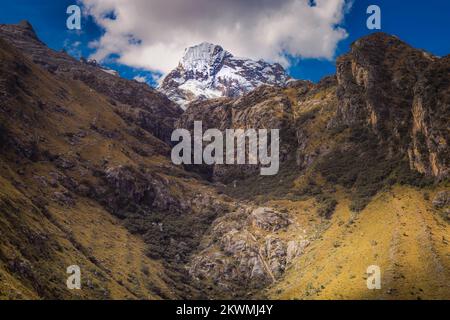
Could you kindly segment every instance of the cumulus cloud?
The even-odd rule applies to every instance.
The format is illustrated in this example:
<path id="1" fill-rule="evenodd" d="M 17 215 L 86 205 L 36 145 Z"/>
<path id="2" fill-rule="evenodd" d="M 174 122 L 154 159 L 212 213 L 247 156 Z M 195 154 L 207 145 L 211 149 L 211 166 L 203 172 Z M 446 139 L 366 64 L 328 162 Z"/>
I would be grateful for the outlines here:
<path id="1" fill-rule="evenodd" d="M 78 0 L 83 3 L 85 10 L 105 31 L 103 36 L 91 44 L 96 50 L 92 58 L 103 61 L 112 55 L 118 56 L 118 62 L 134 67 L 165 73 L 176 67 L 186 48 L 205 41 L 221 45 L 235 55 L 255 59 L 262 59 L 288 66 L 289 61 L 288 56 L 296 57 L 332 59 L 338 42 L 347 36 L 346 31 L 338 26 L 343 20 L 348 1 L 343 0 L 169 0 Z"/>

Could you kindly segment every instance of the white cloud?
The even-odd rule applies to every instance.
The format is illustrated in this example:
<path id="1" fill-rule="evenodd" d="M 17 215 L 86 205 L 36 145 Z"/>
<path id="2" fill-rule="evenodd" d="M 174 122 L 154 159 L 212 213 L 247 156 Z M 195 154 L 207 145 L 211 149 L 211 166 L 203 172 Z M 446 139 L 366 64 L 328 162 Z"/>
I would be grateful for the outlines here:
<path id="1" fill-rule="evenodd" d="M 151 78 L 153 82 L 154 83 L 158 85 L 163 81 L 163 75 L 159 72 L 152 72 L 151 74 Z"/>
<path id="2" fill-rule="evenodd" d="M 84 5 L 87 12 L 94 17 L 98 24 L 105 30 L 105 34 L 93 44 L 96 50 L 92 58 L 102 60 L 113 54 L 119 55 L 118 62 L 131 66 L 159 72 L 166 73 L 175 67 L 183 54 L 185 48 L 205 41 L 222 45 L 227 50 L 238 56 L 279 62 L 286 66 L 288 62 L 286 55 L 297 57 L 332 59 L 338 42 L 347 36 L 346 31 L 337 26 L 343 21 L 347 3 L 343 0 L 315 0 L 315 6 L 310 6 L 308 0 L 137 0 L 130 1 L 116 0 L 80 0 Z"/>
<path id="3" fill-rule="evenodd" d="M 72 42 L 68 39 L 66 39 L 63 44 L 63 47 L 66 52 L 73 57 L 79 59 L 82 55 L 80 48 L 80 47 L 82 43 L 79 41 Z"/>

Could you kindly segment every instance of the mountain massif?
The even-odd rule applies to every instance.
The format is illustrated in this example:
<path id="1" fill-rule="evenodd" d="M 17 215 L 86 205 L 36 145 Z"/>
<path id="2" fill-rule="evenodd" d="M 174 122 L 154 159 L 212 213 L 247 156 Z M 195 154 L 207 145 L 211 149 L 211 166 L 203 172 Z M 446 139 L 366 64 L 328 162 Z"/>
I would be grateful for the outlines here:
<path id="1" fill-rule="evenodd" d="M 65 53 L 53 51 L 38 39 L 29 22 L 0 27 L 0 299 L 166 299 L 195 298 L 350 299 L 450 299 L 450 193 L 449 182 L 450 56 L 438 57 L 414 48 L 393 36 L 377 32 L 353 43 L 349 52 L 337 59 L 337 74 L 316 83 L 299 80 L 289 82 L 282 68 L 236 59 L 219 47 L 206 44 L 188 50 L 182 64 L 164 80 L 161 90 L 105 72 L 99 65 L 76 60 Z M 172 131 L 177 128 L 193 129 L 193 122 L 201 120 L 204 128 L 280 128 L 280 172 L 273 176 L 260 176 L 256 165 L 175 166 L 170 159 Z M 188 70 L 197 70 L 217 94 L 194 99 L 176 84 L 199 78 Z M 82 290 L 69 290 L 66 286 L 67 266 L 79 265 L 82 277 Z M 367 289 L 367 267 L 377 265 L 382 271 L 381 290 Z M 250 82 L 249 86 L 238 80 L 228 87 L 218 75 L 225 65 L 234 79 L 238 73 Z M 183 112 L 172 92 L 185 102 L 193 100 Z"/>
<path id="2" fill-rule="evenodd" d="M 220 46 L 208 43 L 202 43 L 187 49 L 177 68 L 171 71 L 162 81 L 159 90 L 164 93 L 172 100 L 180 105 L 185 109 L 188 103 L 197 100 L 203 100 L 221 97 L 238 97 L 253 90 L 262 85 L 273 85 L 284 86 L 290 78 L 280 64 L 271 64 L 262 60 L 256 61 L 244 58 L 235 57 L 229 52 L 225 50 Z"/>

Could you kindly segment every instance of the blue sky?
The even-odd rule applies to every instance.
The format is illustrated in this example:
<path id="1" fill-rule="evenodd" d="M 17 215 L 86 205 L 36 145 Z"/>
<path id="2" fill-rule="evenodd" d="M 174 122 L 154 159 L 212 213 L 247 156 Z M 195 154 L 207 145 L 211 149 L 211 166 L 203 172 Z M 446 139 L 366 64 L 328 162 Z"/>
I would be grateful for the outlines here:
<path id="1" fill-rule="evenodd" d="M 351 43 L 362 36 L 374 32 L 366 28 L 367 15 L 366 10 L 369 5 L 373 4 L 380 5 L 382 12 L 382 31 L 388 33 L 397 35 L 403 40 L 415 47 L 424 49 L 436 55 L 444 56 L 450 53 L 450 1 L 444 0 L 431 0 L 425 1 L 413 0 L 409 1 L 397 0 L 381 0 L 377 1 L 355 0 L 344 21 L 341 25 L 349 34 L 347 39 L 339 42 L 335 57 L 348 51 Z M 58 50 L 65 48 L 74 55 L 89 56 L 93 51 L 87 44 L 92 41 L 100 38 L 103 32 L 89 17 L 83 17 L 82 24 L 82 32 L 69 31 L 66 27 L 66 9 L 70 4 L 75 4 L 77 0 L 44 0 L 40 1 L 32 0 L 17 0 L 13 1 L 3 1 L 0 5 L 0 23 L 17 23 L 21 20 L 26 19 L 32 23 L 41 39 L 52 48 Z M 335 61 L 320 59 L 299 59 L 293 61 L 288 71 L 292 77 L 317 81 L 326 75 L 335 73 Z M 128 67 L 111 62 L 105 64 L 118 71 L 123 77 L 130 78 L 139 75 L 145 75 L 151 78 L 151 73 L 145 70 Z"/>

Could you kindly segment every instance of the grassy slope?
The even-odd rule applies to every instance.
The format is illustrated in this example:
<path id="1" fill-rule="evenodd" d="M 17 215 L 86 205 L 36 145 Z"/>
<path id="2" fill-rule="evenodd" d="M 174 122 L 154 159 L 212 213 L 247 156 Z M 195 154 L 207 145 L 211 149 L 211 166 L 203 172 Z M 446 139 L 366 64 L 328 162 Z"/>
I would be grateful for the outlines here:
<path id="1" fill-rule="evenodd" d="M 161 264 L 148 258 L 144 253 L 145 248 L 142 239 L 132 235 L 121 225 L 120 221 L 104 210 L 95 202 L 83 197 L 77 198 L 75 206 L 64 206 L 51 200 L 53 192 L 65 190 L 61 185 L 55 188 L 38 184 L 37 177 L 49 177 L 50 172 L 60 172 L 52 163 L 44 161 L 15 160 L 17 155 L 10 149 L 2 150 L 0 173 L 0 298 L 19 298 L 26 299 L 47 297 L 70 298 L 140 298 L 157 299 L 161 297 L 174 297 L 174 293 L 169 290 L 165 280 L 164 270 Z M 128 125 L 114 113 L 107 99 L 76 81 L 61 81 L 33 64 L 13 49 L 1 42 L 0 55 L 3 75 L 10 73 L 20 81 L 14 98 L 2 103 L 12 111 L 8 114 L 0 112 L 0 119 L 10 135 L 25 141 L 40 139 L 39 150 L 47 150 L 71 160 L 79 157 L 99 166 L 105 160 L 109 160 L 111 165 L 143 163 L 150 167 L 164 164 L 159 156 L 142 157 L 134 153 L 130 146 L 140 143 L 129 132 L 133 127 Z M 77 263 L 82 269 L 83 291 L 68 291 L 65 287 L 67 266 Z M 93 119 L 98 127 L 110 132 L 119 131 L 123 139 L 113 140 L 90 129 Z M 81 143 L 71 144 L 67 137 L 82 130 L 88 133 Z M 77 170 L 66 172 L 68 176 L 79 177 L 87 174 L 86 179 L 90 179 L 89 172 L 80 166 Z M 160 141 L 147 134 L 143 136 L 153 148 L 162 147 Z M 38 199 L 49 203 L 48 211 L 37 207 L 33 201 Z M 29 68 L 25 75 L 15 69 L 15 61 Z M 37 110 L 37 101 L 44 102 L 43 110 Z M 51 108 L 58 105 L 66 111 L 58 112 Z"/>
<path id="2" fill-rule="evenodd" d="M 3 258 L 0 264 L 0 299 L 32 299 L 52 295 L 67 299 L 95 298 L 99 299 L 107 297 L 112 299 L 125 298 L 137 298 L 158 299 L 156 292 L 170 296 L 171 293 L 161 278 L 163 269 L 160 263 L 150 260 L 144 253 L 145 246 L 141 239 L 129 234 L 117 219 L 94 203 L 83 202 L 72 208 L 64 208 L 52 206 L 46 216 L 41 216 L 38 209 L 19 191 L 8 182 L 0 178 L 2 188 L 0 192 L 0 206 L 2 213 L 0 220 L 1 232 L 8 237 L 0 243 L 0 248 Z M 66 276 L 65 271 L 68 265 L 78 264 L 82 271 L 83 290 L 79 291 L 64 290 Z M 11 261 L 26 261 L 33 261 L 28 269 L 11 272 Z M 43 242 L 29 240 L 39 236 L 43 237 Z M 30 283 L 29 271 L 33 280 L 38 283 Z"/>
<path id="3" fill-rule="evenodd" d="M 450 298 L 450 287 L 448 283 L 450 276 L 450 249 L 449 242 L 450 226 L 430 207 L 430 202 L 424 200 L 422 191 L 408 187 L 395 187 L 390 191 L 379 193 L 362 212 L 355 214 L 348 209 L 349 200 L 342 198 L 329 224 L 320 236 L 292 266 L 281 281 L 268 290 L 269 297 L 277 299 L 433 299 Z M 366 270 L 369 265 L 377 265 L 381 268 L 382 278 L 382 290 L 368 290 L 366 284 Z M 311 215 L 304 211 L 301 215 Z"/>

